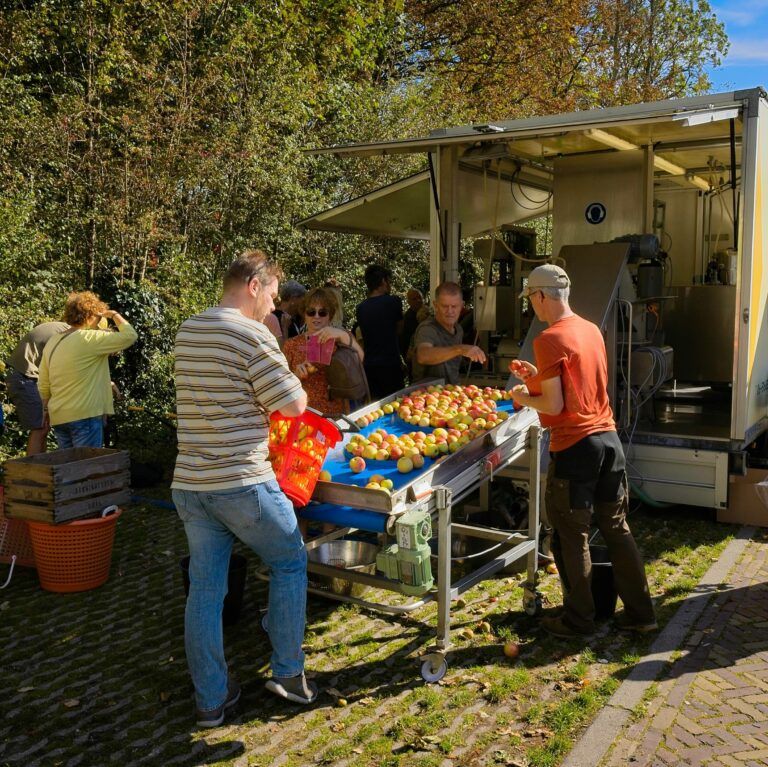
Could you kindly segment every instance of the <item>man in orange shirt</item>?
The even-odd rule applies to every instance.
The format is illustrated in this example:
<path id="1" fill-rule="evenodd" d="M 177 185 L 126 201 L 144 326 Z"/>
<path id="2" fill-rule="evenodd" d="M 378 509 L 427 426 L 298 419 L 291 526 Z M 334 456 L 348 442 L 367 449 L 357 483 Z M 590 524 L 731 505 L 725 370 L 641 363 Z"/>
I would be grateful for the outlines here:
<path id="1" fill-rule="evenodd" d="M 554 635 L 567 638 L 588 635 L 594 631 L 595 608 L 591 588 L 592 566 L 589 550 L 589 532 L 593 517 L 608 547 L 617 591 L 624 604 L 624 613 L 616 619 L 620 628 L 640 632 L 654 631 L 657 627 L 642 560 L 626 520 L 628 497 L 624 452 L 616 431 L 607 391 L 607 354 L 599 327 L 575 314 L 569 307 L 570 279 L 564 270 L 550 263 L 533 269 L 521 297 L 527 297 L 537 317 L 549 326 L 533 341 L 536 364 L 515 360 L 509 368 L 523 383 L 512 388 L 514 402 L 538 410 L 542 426 L 550 428 L 550 460 L 545 497 L 547 513 L 553 529 L 552 550 L 562 580 L 564 597 L 563 614 L 542 619 L 543 628 Z"/>

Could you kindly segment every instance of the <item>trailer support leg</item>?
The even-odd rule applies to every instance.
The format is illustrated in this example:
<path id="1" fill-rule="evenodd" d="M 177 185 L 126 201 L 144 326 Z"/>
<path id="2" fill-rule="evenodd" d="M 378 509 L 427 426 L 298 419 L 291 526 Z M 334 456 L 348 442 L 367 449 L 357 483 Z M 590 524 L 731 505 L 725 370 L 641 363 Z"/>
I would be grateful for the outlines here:
<path id="1" fill-rule="evenodd" d="M 527 555 L 527 579 L 524 589 L 523 606 L 526 613 L 530 615 L 536 615 L 540 613 L 542 608 L 542 600 L 541 595 L 537 590 L 537 573 L 539 542 L 540 510 L 540 427 L 532 425 L 528 433 L 529 473 L 529 493 L 528 536 L 535 544 L 533 548 Z"/>

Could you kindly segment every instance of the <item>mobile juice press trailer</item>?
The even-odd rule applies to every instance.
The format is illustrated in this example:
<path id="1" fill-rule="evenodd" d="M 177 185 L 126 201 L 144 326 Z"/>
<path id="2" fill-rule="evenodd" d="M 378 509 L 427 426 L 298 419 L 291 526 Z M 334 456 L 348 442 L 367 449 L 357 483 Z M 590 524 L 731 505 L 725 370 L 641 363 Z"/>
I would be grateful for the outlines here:
<path id="1" fill-rule="evenodd" d="M 510 359 L 531 358 L 531 342 L 541 328 L 518 296 L 531 269 L 544 260 L 560 262 L 571 276 L 571 306 L 603 329 L 608 349 L 612 403 L 628 456 L 630 480 L 636 492 L 647 500 L 710 507 L 727 514 L 730 481 L 746 472 L 748 448 L 768 430 L 768 232 L 768 101 L 762 88 L 534 118 L 439 129 L 424 137 L 314 149 L 312 154 L 361 157 L 424 154 L 425 170 L 299 222 L 304 228 L 429 241 L 430 285 L 458 278 L 461 247 L 468 238 L 485 265 L 483 281 L 474 287 L 475 325 L 491 362 L 486 377 L 505 382 Z"/>

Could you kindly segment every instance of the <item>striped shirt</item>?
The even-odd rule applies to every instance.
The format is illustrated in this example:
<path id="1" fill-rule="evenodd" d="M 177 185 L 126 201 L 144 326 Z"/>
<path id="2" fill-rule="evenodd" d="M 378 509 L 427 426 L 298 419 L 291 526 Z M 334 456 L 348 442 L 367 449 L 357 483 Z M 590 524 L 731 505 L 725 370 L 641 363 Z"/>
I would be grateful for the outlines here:
<path id="1" fill-rule="evenodd" d="M 291 373 L 275 338 L 264 324 L 247 318 L 236 309 L 213 307 L 185 321 L 177 334 L 175 344 L 175 373 L 179 448 L 172 488 L 203 491 L 241 487 L 274 479 L 274 473 L 267 459 L 269 415 L 302 395 L 300 380 Z"/>

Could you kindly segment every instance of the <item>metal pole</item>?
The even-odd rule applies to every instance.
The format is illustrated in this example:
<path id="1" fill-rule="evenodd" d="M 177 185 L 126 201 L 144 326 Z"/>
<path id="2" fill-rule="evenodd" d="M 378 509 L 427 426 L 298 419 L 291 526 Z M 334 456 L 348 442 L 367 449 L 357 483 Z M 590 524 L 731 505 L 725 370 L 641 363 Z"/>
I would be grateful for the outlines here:
<path id="1" fill-rule="evenodd" d="M 735 119 L 730 119 L 730 173 L 732 190 L 733 222 L 733 237 L 734 249 L 738 251 L 739 233 L 739 220 L 736 185 L 736 165 L 735 142 Z"/>
<path id="2" fill-rule="evenodd" d="M 451 491 L 445 487 L 439 487 L 434 490 L 438 520 L 438 554 L 437 593 L 438 609 L 437 645 L 440 650 L 446 650 L 450 644 L 451 569 Z"/>
<path id="3" fill-rule="evenodd" d="M 539 542 L 540 510 L 540 454 L 541 428 L 534 424 L 529 427 L 528 435 L 529 439 L 529 489 L 528 536 L 535 544 L 532 551 L 527 554 L 527 576 L 532 589 L 536 587 Z"/>

